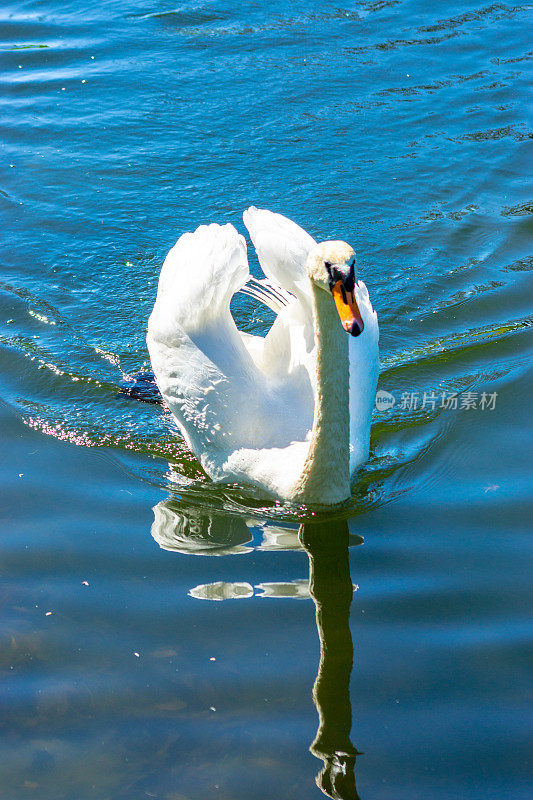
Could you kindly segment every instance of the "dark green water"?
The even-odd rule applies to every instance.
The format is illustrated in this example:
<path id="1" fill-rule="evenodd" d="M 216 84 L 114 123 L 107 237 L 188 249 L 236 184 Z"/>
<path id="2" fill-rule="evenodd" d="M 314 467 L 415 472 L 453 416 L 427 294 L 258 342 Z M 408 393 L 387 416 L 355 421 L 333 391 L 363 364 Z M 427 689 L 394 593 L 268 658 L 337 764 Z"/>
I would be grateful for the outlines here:
<path id="1" fill-rule="evenodd" d="M 138 800 L 250 800 L 334 797 L 371 800 L 518 800 L 531 796 L 526 757 L 530 731 L 525 710 L 531 649 L 531 352 L 531 222 L 528 6 L 507 3 L 323 2 L 259 3 L 20 0 L 0 9 L 0 207 L 0 434 L 1 440 L 0 795 L 1 800 Z M 291 216 L 319 239 L 342 237 L 353 244 L 381 324 L 381 389 L 395 395 L 394 408 L 375 412 L 371 456 L 345 509 L 327 515 L 267 504 L 239 488 L 214 488 L 199 472 L 161 408 L 116 396 L 122 378 L 148 365 L 144 337 L 162 259 L 180 234 L 206 221 L 233 222 L 242 230 L 241 211 L 253 203 Z M 246 330 L 265 331 L 271 319 L 248 298 L 234 301 L 235 317 Z M 458 407 L 441 408 L 456 393 Z"/>

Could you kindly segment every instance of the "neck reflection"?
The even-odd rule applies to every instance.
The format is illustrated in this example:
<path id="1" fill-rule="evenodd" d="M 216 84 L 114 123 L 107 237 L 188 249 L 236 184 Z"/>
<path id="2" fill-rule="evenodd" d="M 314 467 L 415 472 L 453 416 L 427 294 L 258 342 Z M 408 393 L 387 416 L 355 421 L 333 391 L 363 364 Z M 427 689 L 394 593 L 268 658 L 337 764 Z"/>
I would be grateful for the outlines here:
<path id="1" fill-rule="evenodd" d="M 329 797 L 335 800 L 360 800 L 355 783 L 355 768 L 356 758 L 359 753 L 350 740 L 352 717 L 349 688 L 353 659 L 353 644 L 349 625 L 350 609 L 353 593 L 348 557 L 349 535 L 347 522 L 343 520 L 317 524 L 303 524 L 300 529 L 299 538 L 308 555 L 309 561 L 309 590 L 315 604 L 317 628 L 320 641 L 320 663 L 313 689 L 313 698 L 319 717 L 319 727 L 310 751 L 325 764 L 316 779 L 317 786 Z"/>

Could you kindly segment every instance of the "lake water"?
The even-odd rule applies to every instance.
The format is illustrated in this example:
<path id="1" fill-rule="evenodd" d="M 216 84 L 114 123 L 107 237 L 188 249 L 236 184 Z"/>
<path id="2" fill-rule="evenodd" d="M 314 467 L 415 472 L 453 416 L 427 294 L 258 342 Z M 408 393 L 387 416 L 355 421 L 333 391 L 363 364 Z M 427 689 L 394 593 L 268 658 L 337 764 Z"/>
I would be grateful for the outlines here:
<path id="1" fill-rule="evenodd" d="M 367 800 L 520 800 L 527 798 L 527 719 L 524 711 L 531 626 L 531 371 L 531 197 L 528 184 L 529 7 L 513 3 L 387 1 L 350 3 L 141 0 L 5 0 L 0 11 L 1 160 L 2 239 L 0 245 L 1 633 L 0 797 L 4 800 L 138 800 L 254 800 L 333 797 Z M 375 411 L 370 458 L 346 507 L 326 515 L 259 501 L 240 488 L 212 487 L 178 438 L 163 408 L 117 395 L 122 379 L 148 366 L 145 333 L 163 257 L 181 233 L 208 221 L 231 222 L 243 230 L 240 214 L 251 203 L 287 214 L 321 239 L 344 238 L 354 245 L 381 324 L 381 388 L 396 401 Z M 267 331 L 270 314 L 245 297 L 234 300 L 234 316 L 247 331 Z"/>

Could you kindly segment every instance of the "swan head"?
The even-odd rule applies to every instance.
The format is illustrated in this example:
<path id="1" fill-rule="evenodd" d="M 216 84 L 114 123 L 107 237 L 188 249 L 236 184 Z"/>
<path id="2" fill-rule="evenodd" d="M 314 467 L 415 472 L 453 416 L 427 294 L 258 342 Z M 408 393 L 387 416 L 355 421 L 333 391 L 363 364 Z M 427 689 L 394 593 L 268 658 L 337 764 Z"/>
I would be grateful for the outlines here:
<path id="1" fill-rule="evenodd" d="M 311 281 L 319 287 L 332 295 L 343 327 L 351 336 L 359 336 L 365 327 L 354 293 L 356 256 L 352 247 L 343 241 L 325 241 L 315 246 L 309 254 L 307 262 L 307 272 Z"/>

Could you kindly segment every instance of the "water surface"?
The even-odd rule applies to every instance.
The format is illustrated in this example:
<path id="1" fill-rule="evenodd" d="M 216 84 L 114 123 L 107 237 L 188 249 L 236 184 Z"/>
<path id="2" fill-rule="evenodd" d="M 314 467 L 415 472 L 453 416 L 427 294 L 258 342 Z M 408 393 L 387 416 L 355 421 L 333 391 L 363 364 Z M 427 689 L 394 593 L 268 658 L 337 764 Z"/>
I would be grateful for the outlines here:
<path id="1" fill-rule="evenodd" d="M 529 6 L 508 3 L 312 2 L 230 4 L 225 2 L 22 0 L 0 10 L 0 198 L 4 234 L 0 243 L 1 590 L 0 667 L 2 674 L 0 798 L 231 800 L 334 797 L 391 800 L 527 798 L 526 717 L 531 506 L 531 197 L 527 180 L 531 129 L 527 91 L 530 78 Z M 117 395 L 121 381 L 149 364 L 144 338 L 162 259 L 181 233 L 207 221 L 231 222 L 242 230 L 241 212 L 252 203 L 294 218 L 318 239 L 344 238 L 354 245 L 381 324 L 381 389 L 394 394 L 394 408 L 375 411 L 371 453 L 346 507 L 327 515 L 265 502 L 240 487 L 213 487 L 178 438 L 171 420 L 160 407 Z M 240 296 L 232 306 L 240 327 L 264 333 L 271 313 Z"/>

